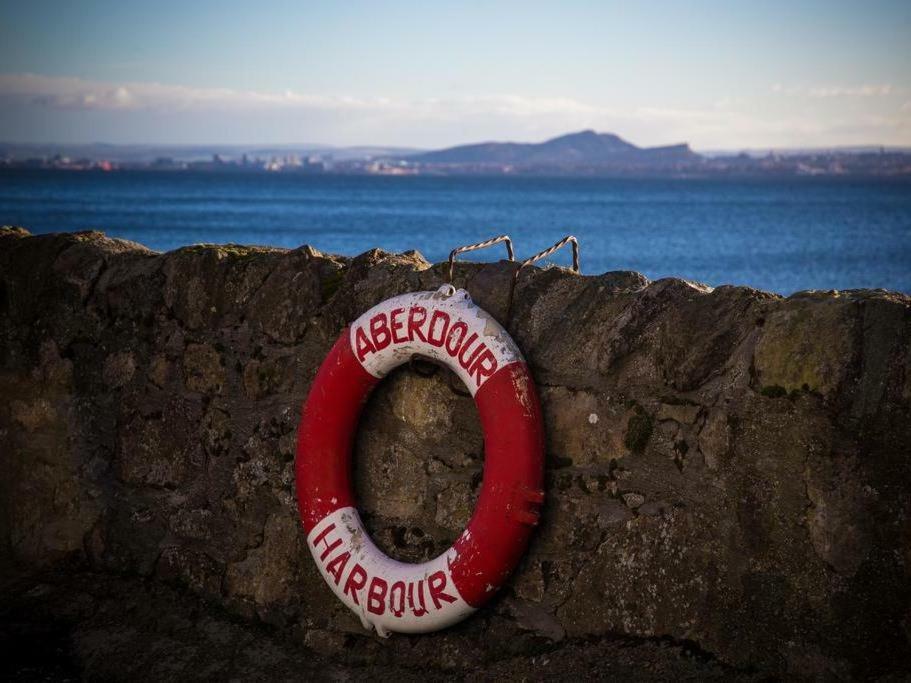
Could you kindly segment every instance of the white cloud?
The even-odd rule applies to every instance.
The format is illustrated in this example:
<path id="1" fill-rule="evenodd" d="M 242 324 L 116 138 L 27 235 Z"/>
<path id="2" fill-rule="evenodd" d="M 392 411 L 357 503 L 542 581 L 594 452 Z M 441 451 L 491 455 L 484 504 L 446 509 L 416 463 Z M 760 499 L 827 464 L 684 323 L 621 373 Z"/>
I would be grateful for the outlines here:
<path id="1" fill-rule="evenodd" d="M 785 86 L 780 83 L 775 83 L 770 88 L 771 92 L 778 94 L 810 97 L 815 98 L 848 97 L 879 97 L 888 96 L 901 91 L 891 84 L 832 85 L 800 86 Z"/>
<path id="2" fill-rule="evenodd" d="M 78 124 L 79 137 L 97 141 L 100 120 L 110 141 L 252 141 L 289 142 L 301 140 L 339 144 L 396 144 L 432 147 L 484 140 L 541 140 L 565 132 L 587 128 L 614 132 L 638 144 L 651 145 L 690 142 L 696 149 L 877 143 L 909 144 L 908 101 L 889 119 L 870 116 L 885 116 L 879 95 L 903 92 L 890 85 L 799 88 L 775 84 L 771 92 L 812 98 L 814 111 L 799 111 L 779 98 L 720 97 L 702 107 L 602 103 L 571 98 L 503 94 L 406 99 L 328 95 L 291 91 L 276 92 L 197 87 L 147 82 L 104 82 L 29 74 L 0 74 L 0 123 L 5 121 L 6 135 L 20 139 L 50 139 L 63 131 L 72 137 Z M 828 97 L 859 96 L 866 105 L 863 111 L 847 112 Z M 50 114 L 37 118 L 27 113 L 38 107 Z M 598 93 L 592 97 L 608 98 L 611 93 Z M 74 111 L 89 113 L 72 117 Z"/>
<path id="3" fill-rule="evenodd" d="M 823 98 L 828 97 L 868 97 L 887 96 L 893 93 L 895 88 L 890 84 L 846 86 L 823 86 L 813 87 L 808 90 L 808 95 L 811 97 Z"/>
<path id="4" fill-rule="evenodd" d="M 280 93 L 235 90 L 224 88 L 202 88 L 147 82 L 115 84 L 67 77 L 54 77 L 31 74 L 0 74 L 0 97 L 12 98 L 59 109 L 118 110 L 252 109 L 277 108 L 342 109 L 381 108 L 389 103 L 383 99 L 363 100 L 354 98 L 306 95 L 287 90 Z"/>
<path id="5" fill-rule="evenodd" d="M 430 98 L 418 101 L 397 101 L 382 97 L 362 98 L 305 94 L 287 90 L 282 92 L 246 91 L 223 88 L 198 88 L 149 82 L 115 84 L 64 77 L 53 77 L 30 74 L 0 74 L 0 96 L 56 109 L 185 111 L 190 110 L 279 110 L 284 109 L 387 112 L 415 117 L 487 114 L 515 117 L 531 117 L 556 114 L 585 115 L 604 113 L 603 109 L 568 98 L 547 98 L 504 95 L 452 98 Z"/>

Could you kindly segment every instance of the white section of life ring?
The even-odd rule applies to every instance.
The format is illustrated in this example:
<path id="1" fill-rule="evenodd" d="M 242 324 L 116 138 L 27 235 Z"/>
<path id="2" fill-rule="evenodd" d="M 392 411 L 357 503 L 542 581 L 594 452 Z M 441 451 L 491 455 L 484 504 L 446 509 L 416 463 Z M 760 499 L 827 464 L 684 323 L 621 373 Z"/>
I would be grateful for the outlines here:
<path id="1" fill-rule="evenodd" d="M 351 348 L 366 371 L 376 377 L 384 377 L 388 372 L 417 355 L 442 362 L 455 372 L 473 396 L 486 380 L 507 364 L 523 360 L 522 354 L 504 328 L 492 316 L 474 304 L 466 290 L 456 290 L 449 284 L 432 291 L 405 294 L 385 300 L 362 315 L 350 327 Z"/>
<path id="2" fill-rule="evenodd" d="M 335 511 L 320 521 L 308 535 L 308 546 L 323 578 L 343 603 L 359 616 L 365 628 L 374 627 L 380 636 L 387 637 L 390 632 L 415 633 L 439 630 L 459 621 L 476 609 L 466 603 L 457 590 L 448 566 L 455 558 L 454 547 L 429 562 L 418 564 L 402 563 L 386 556 L 371 540 L 355 507 L 346 507 Z"/>

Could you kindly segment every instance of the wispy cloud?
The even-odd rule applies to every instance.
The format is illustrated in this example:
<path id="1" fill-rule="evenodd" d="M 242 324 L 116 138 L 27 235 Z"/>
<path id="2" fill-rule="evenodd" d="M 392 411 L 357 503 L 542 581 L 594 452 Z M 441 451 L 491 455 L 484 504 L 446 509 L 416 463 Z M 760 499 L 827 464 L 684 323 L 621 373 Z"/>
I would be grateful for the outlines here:
<path id="1" fill-rule="evenodd" d="M 530 117 L 554 114 L 587 115 L 605 113 L 604 109 L 569 98 L 547 98 L 512 95 L 478 96 L 454 98 L 431 98 L 415 101 L 395 100 L 381 97 L 363 98 L 302 93 L 289 90 L 273 92 L 216 88 L 199 88 L 150 82 L 116 83 L 99 82 L 67 77 L 54 77 L 31 74 L 0 74 L 0 96 L 56 109 L 185 111 L 190 110 L 256 110 L 283 109 L 387 112 L 419 118 L 427 116 L 486 114 L 516 117 Z"/>
<path id="2" fill-rule="evenodd" d="M 787 86 L 777 83 L 771 86 L 771 91 L 778 94 L 802 96 L 814 98 L 849 97 L 877 97 L 888 96 L 896 93 L 900 90 L 891 84 L 832 85 L 800 86 Z"/>
<path id="3" fill-rule="evenodd" d="M 842 86 L 822 86 L 810 88 L 807 94 L 811 97 L 823 98 L 830 97 L 874 97 L 891 95 L 895 90 L 891 84 L 882 84 L 878 85 Z"/>
<path id="4" fill-rule="evenodd" d="M 724 98 L 711 109 L 680 109 L 642 106 L 633 110 L 622 110 L 563 97 L 534 97 L 506 94 L 399 100 L 388 98 L 361 98 L 301 93 L 290 90 L 280 92 L 246 91 L 223 88 L 199 88 L 150 82 L 114 83 L 92 81 L 68 77 L 54 77 L 31 74 L 0 74 L 0 97 L 58 110 L 164 111 L 169 112 L 196 111 L 218 111 L 222 112 L 280 110 L 347 114 L 360 112 L 374 116 L 393 116 L 399 119 L 445 121 L 455 122 L 478 117 L 489 117 L 506 120 L 545 121 L 559 120 L 567 125 L 592 125 L 606 119 L 633 119 L 658 123 L 722 123 L 730 117 L 727 111 L 732 101 Z"/>
<path id="5" fill-rule="evenodd" d="M 0 97 L 13 98 L 57 109 L 110 110 L 130 110 L 251 109 L 275 108 L 346 109 L 380 108 L 390 103 L 382 98 L 369 100 L 346 97 L 334 97 L 296 93 L 290 90 L 279 93 L 235 90 L 224 88 L 200 88 L 151 82 L 139 82 L 115 84 L 68 77 L 55 77 L 31 74 L 0 74 Z"/>
<path id="6" fill-rule="evenodd" d="M 289 90 L 275 92 L 224 88 L 203 88 L 151 82 L 107 82 L 29 74 L 0 74 L 0 120 L 21 139 L 43 139 L 55 134 L 44 122 L 55 120 L 63 131 L 82 125 L 80 136 L 98 140 L 99 120 L 112 140 L 224 140 L 237 139 L 278 142 L 303 139 L 341 144 L 397 144 L 435 146 L 490 139 L 539 140 L 568 131 L 589 128 L 615 132 L 641 144 L 664 144 L 687 141 L 697 148 L 824 145 L 881 142 L 908 144 L 911 104 L 876 98 L 904 92 L 891 85 L 789 87 L 773 85 L 772 92 L 813 98 L 814 112 L 797 111 L 779 98 L 720 97 L 700 108 L 643 102 L 641 106 L 567 97 L 542 97 L 517 94 L 470 95 L 413 99 L 330 95 Z M 846 111 L 829 98 L 858 96 L 865 105 L 861 111 Z M 35 107 L 49 112 L 50 118 L 29 115 Z"/>

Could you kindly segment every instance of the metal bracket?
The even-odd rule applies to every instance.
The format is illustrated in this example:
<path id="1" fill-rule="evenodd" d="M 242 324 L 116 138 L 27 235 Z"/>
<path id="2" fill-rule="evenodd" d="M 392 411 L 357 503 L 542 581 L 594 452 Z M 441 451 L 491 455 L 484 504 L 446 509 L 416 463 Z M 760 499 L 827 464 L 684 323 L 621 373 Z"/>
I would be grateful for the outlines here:
<path id="1" fill-rule="evenodd" d="M 477 250 L 492 246 L 505 241 L 509 261 L 515 261 L 515 258 L 512 243 L 508 235 L 501 235 L 485 241 L 474 244 L 458 247 L 452 250 L 449 257 L 448 282 L 452 283 L 454 272 L 454 265 L 456 256 L 461 253 Z"/>

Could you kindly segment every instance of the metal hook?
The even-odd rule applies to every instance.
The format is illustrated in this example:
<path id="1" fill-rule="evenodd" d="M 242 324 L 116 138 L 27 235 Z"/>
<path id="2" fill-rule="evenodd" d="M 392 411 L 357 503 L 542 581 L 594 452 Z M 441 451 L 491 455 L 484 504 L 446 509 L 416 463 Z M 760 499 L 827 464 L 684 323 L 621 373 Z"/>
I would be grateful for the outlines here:
<path id="1" fill-rule="evenodd" d="M 515 261 L 512 243 L 508 235 L 501 235 L 485 241 L 474 244 L 458 247 L 452 250 L 449 256 L 449 269 L 448 282 L 452 283 L 454 271 L 454 264 L 456 256 L 461 253 L 482 249 L 495 245 L 505 241 L 509 261 Z"/>
<path id="2" fill-rule="evenodd" d="M 507 320 L 510 318 L 514 292 L 518 279 L 520 273 L 523 268 L 551 255 L 560 249 L 568 243 L 572 243 L 572 259 L 573 257 L 572 269 L 576 274 L 581 274 L 579 247 L 578 240 L 572 235 L 568 235 L 550 247 L 536 254 L 521 262 L 515 271 L 513 277 L 509 292 L 507 308 Z"/>

